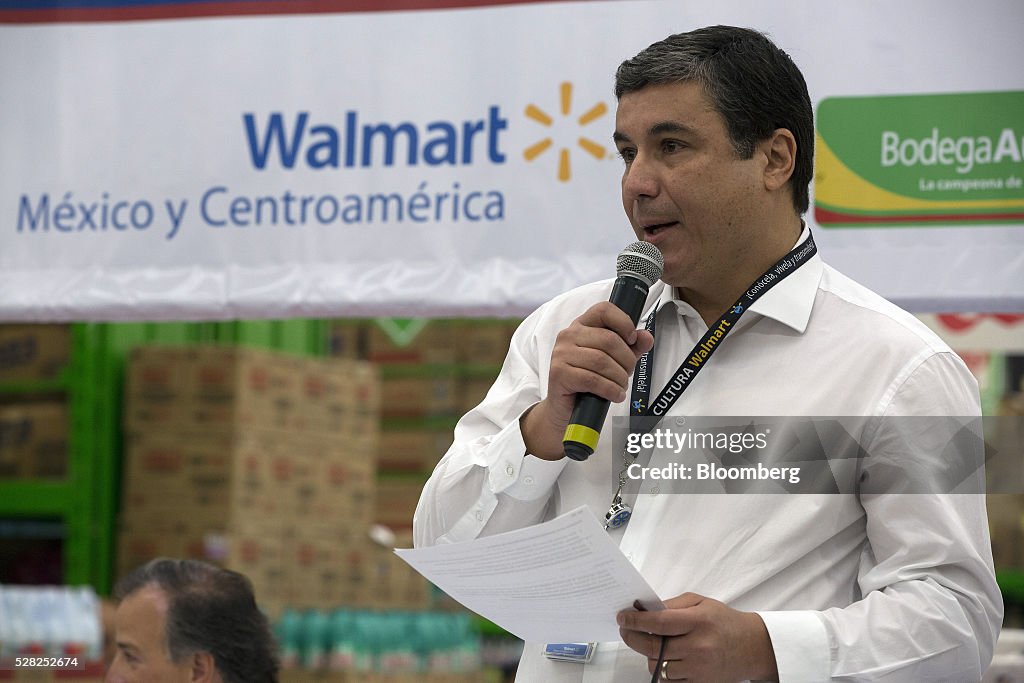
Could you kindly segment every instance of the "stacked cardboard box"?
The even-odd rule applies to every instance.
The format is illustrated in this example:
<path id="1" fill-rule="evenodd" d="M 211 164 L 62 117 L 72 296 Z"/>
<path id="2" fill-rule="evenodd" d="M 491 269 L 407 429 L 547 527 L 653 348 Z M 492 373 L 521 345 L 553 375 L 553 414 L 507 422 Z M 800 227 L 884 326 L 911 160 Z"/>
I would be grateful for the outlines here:
<path id="1" fill-rule="evenodd" d="M 68 448 L 68 411 L 65 403 L 56 401 L 40 401 L 0 404 L 0 478 L 62 478 L 66 475 Z"/>
<path id="2" fill-rule="evenodd" d="M 0 478 L 62 478 L 67 474 L 68 410 L 63 396 L 46 393 L 36 386 L 41 382 L 51 382 L 61 377 L 70 362 L 71 334 L 69 325 L 11 324 L 0 326 L 0 384 L 24 387 L 24 391 L 8 394 L 0 405 Z"/>
<path id="3" fill-rule="evenodd" d="M 516 321 L 461 321 L 416 319 L 412 320 L 376 320 L 368 323 L 360 338 L 367 359 L 377 364 L 382 375 L 382 410 L 383 428 L 378 455 L 379 474 L 376 521 L 395 529 L 409 529 L 422 484 L 452 443 L 453 429 L 458 419 L 480 402 L 493 382 L 507 352 Z"/>
<path id="4" fill-rule="evenodd" d="M 405 321 L 380 320 L 369 323 L 361 337 L 366 359 L 379 365 L 382 371 L 383 413 L 384 418 L 420 418 L 438 416 L 460 416 L 478 404 L 493 382 L 507 354 L 510 340 L 518 322 L 499 320 L 465 322 L 441 320 L 411 320 Z"/>
<path id="5" fill-rule="evenodd" d="M 71 341 L 71 329 L 69 325 L 57 324 L 9 324 L 0 326 L 0 383 L 32 382 L 57 379 L 68 365 L 70 359 Z"/>
<path id="6" fill-rule="evenodd" d="M 374 521 L 398 534 L 397 545 L 410 548 L 412 518 L 424 482 L 450 446 L 456 421 L 484 397 L 506 356 L 510 339 L 519 321 L 467 321 L 412 319 L 378 319 L 362 321 L 342 320 L 332 323 L 329 334 L 331 353 L 336 357 L 366 359 L 379 370 L 381 378 L 381 432 L 378 444 Z M 372 606 L 379 608 L 421 608 L 436 602 L 427 582 L 391 553 L 392 544 L 369 546 L 350 545 L 346 564 L 352 571 L 351 585 L 357 585 L 360 577 L 376 589 Z M 328 554 L 329 548 L 297 547 L 301 558 L 314 558 Z"/>
<path id="7" fill-rule="evenodd" d="M 452 423 L 440 424 L 428 421 L 416 422 L 405 422 L 391 421 L 381 434 L 378 464 L 381 472 L 418 474 L 431 471 L 453 442 Z M 380 499 L 381 507 L 386 507 L 384 500 Z"/>
<path id="8" fill-rule="evenodd" d="M 498 368 L 503 363 L 508 352 L 511 338 L 521 321 L 515 319 L 505 320 L 490 320 L 464 323 L 459 326 L 457 337 L 457 361 L 464 365 L 483 365 Z"/>
<path id="9" fill-rule="evenodd" d="M 393 552 L 392 548 L 413 548 L 411 532 L 405 531 L 397 534 L 386 543 L 377 543 L 373 551 L 373 559 L 378 593 L 376 606 L 382 609 L 405 610 L 411 606 L 428 607 L 432 601 L 430 584 L 417 572 Z"/>
<path id="10" fill-rule="evenodd" d="M 272 614 L 285 605 L 355 604 L 366 595 L 364 557 L 373 513 L 375 458 L 379 436 L 379 384 L 374 367 L 365 362 L 337 359 L 315 359 L 247 348 L 204 346 L 196 347 L 140 347 L 131 354 L 127 374 L 125 412 L 125 455 L 117 569 L 122 573 L 155 556 L 196 557 L 216 561 L 249 576 L 266 611 Z"/>

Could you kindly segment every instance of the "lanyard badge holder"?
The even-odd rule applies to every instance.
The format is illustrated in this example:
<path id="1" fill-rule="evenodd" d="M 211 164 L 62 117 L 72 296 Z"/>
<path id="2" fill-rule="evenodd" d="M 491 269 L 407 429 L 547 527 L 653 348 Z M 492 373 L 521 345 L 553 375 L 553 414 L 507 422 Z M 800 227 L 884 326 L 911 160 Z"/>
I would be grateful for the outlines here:
<path id="1" fill-rule="evenodd" d="M 650 384 L 653 367 L 653 348 L 639 359 L 633 374 L 634 381 L 630 396 L 629 413 L 629 424 L 630 434 L 649 431 L 643 427 L 650 421 L 645 415 L 650 398 Z M 625 446 L 622 454 L 623 466 L 618 475 L 618 486 L 605 517 L 605 529 L 616 529 L 625 525 L 632 515 L 632 508 L 622 500 L 622 490 L 627 480 L 626 473 L 631 462 Z M 647 318 L 645 329 L 654 335 L 656 316 L 659 309 L 656 307 Z"/>

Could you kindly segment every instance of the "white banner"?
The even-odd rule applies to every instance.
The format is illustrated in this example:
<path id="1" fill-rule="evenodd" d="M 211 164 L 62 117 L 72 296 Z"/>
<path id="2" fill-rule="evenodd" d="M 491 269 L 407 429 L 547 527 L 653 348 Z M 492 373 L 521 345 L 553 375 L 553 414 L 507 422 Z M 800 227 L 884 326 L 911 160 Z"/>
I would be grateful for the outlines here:
<path id="1" fill-rule="evenodd" d="M 1024 91 L 1024 5 L 1019 0 L 867 2 L 800 1 L 769 5 L 752 0 L 699 3 L 648 1 L 546 3 L 420 11 L 0 25 L 0 320 L 140 320 L 359 316 L 520 315 L 576 284 L 613 276 L 615 255 L 634 238 L 619 203 L 620 162 L 611 141 L 614 119 L 613 74 L 619 62 L 670 33 L 718 23 L 758 27 L 789 52 L 805 74 L 816 109 L 827 97 Z M 908 309 L 928 311 L 1024 311 L 1024 219 L 945 225 L 818 226 L 813 210 L 807 216 L 825 260 Z M 1000 163 L 1014 164 L 1013 151 L 1000 139 Z M 1009 140 L 1024 136 L 1024 110 L 1019 116 Z"/>

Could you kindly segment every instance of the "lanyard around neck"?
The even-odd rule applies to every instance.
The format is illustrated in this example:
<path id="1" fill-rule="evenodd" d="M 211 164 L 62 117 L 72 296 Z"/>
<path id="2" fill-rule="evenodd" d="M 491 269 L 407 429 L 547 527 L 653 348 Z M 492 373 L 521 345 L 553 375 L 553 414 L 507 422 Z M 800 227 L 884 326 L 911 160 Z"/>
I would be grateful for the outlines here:
<path id="1" fill-rule="evenodd" d="M 751 305 L 813 257 L 817 251 L 813 236 L 809 235 L 807 239 L 770 267 L 747 288 L 736 303 L 712 324 L 677 369 L 674 376 L 651 403 L 650 399 L 653 368 L 653 348 L 639 359 L 634 372 L 629 414 L 631 418 L 652 418 L 630 420 L 630 433 L 649 431 L 660 418 L 666 414 L 721 345 L 724 339 Z M 645 328 L 654 335 L 657 306 L 646 319 Z"/>

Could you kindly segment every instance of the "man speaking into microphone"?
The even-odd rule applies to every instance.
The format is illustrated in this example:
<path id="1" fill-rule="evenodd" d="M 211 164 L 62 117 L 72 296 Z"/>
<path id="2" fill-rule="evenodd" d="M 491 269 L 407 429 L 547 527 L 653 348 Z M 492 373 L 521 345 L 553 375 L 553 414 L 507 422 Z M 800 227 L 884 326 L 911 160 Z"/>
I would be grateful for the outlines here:
<path id="1" fill-rule="evenodd" d="M 980 416 L 977 383 L 960 359 L 916 319 L 824 264 L 801 217 L 808 210 L 814 135 L 812 108 L 804 78 L 789 56 L 756 30 L 716 26 L 670 36 L 621 64 L 614 79 L 618 107 L 612 137 L 622 159 L 621 201 L 635 238 L 658 248 L 665 264 L 659 280 L 651 285 L 636 322 L 610 299 L 614 280 L 593 283 L 560 295 L 531 314 L 515 333 L 501 373 L 484 401 L 457 424 L 454 443 L 424 487 L 413 524 L 416 546 L 458 542 L 533 525 L 585 504 L 669 607 L 659 612 L 624 611 L 618 615 L 622 642 L 597 644 L 591 656 L 573 662 L 547 656 L 544 643 L 526 643 L 516 681 L 535 683 L 623 683 L 652 680 L 723 681 L 978 681 L 990 661 L 1002 614 L 1001 596 L 994 579 L 983 495 L 930 492 L 910 495 L 887 493 L 678 494 L 647 482 L 638 492 L 622 487 L 634 457 L 610 427 L 616 417 L 633 425 L 645 416 L 680 421 L 687 416 Z M 861 446 L 895 462 L 923 447 L 902 441 L 882 423 Z M 584 393 L 609 403 L 603 429 L 571 429 L 575 407 Z M 582 432 L 594 452 L 581 460 L 566 457 L 566 439 Z"/>

